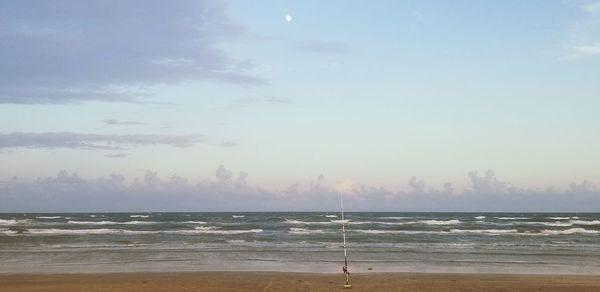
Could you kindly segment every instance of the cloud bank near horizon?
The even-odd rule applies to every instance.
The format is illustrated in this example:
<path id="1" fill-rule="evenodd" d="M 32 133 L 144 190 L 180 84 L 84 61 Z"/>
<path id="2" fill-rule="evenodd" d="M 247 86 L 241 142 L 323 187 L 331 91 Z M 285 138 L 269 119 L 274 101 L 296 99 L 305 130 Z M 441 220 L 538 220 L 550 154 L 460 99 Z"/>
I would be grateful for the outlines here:
<path id="1" fill-rule="evenodd" d="M 243 171 L 236 174 L 222 165 L 215 170 L 215 179 L 204 179 L 196 183 L 177 175 L 161 177 L 154 171 L 146 171 L 144 175 L 127 182 L 124 175 L 112 174 L 106 178 L 86 179 L 76 173 L 60 172 L 54 177 L 39 178 L 34 181 L 22 181 L 15 177 L 0 184 L 0 212 L 58 212 L 177 211 L 326 211 L 337 210 L 339 203 L 339 183 L 330 184 L 322 175 L 307 184 L 295 184 L 286 189 L 274 190 L 251 185 L 248 180 L 249 174 Z M 566 188 L 550 187 L 543 189 L 530 189 L 520 188 L 498 179 L 493 170 L 481 175 L 476 172 L 468 173 L 472 185 L 457 193 L 449 182 L 444 184 L 441 189 L 429 188 L 423 180 L 413 177 L 408 180 L 406 190 L 394 191 L 385 188 L 356 183 L 344 184 L 345 204 L 350 211 L 510 211 L 518 212 L 535 211 L 600 211 L 600 189 L 590 181 L 569 184 Z"/>

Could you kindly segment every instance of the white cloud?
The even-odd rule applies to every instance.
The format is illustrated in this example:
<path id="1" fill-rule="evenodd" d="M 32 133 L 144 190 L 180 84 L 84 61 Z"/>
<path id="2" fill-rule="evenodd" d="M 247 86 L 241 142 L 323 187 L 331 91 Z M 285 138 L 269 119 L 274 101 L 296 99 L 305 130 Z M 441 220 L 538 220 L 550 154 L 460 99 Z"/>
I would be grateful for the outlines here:
<path id="1" fill-rule="evenodd" d="M 561 58 L 564 59 L 574 59 L 588 57 L 600 56 L 600 1 L 587 1 L 583 2 L 576 2 L 566 4 L 568 5 L 579 5 L 575 7 L 580 11 L 580 16 L 573 22 L 569 31 L 569 35 L 565 45 L 567 49 L 566 55 Z"/>
<path id="2" fill-rule="evenodd" d="M 343 180 L 337 181 L 333 187 L 333 191 L 334 190 L 338 193 L 345 195 L 347 195 L 355 193 L 357 185 L 356 182 L 355 182 L 351 180 L 345 179 Z"/>
<path id="3" fill-rule="evenodd" d="M 130 134 L 126 135 L 120 134 L 94 134 L 67 132 L 26 133 L 22 132 L 13 132 L 11 133 L 0 133 L 0 149 L 9 148 L 51 149 L 59 148 L 82 149 L 120 149 L 124 147 L 150 145 L 165 145 L 179 147 L 189 147 L 204 141 L 203 135 L 163 135 L 141 134 Z"/>
<path id="4" fill-rule="evenodd" d="M 579 193 L 592 193 L 600 191 L 600 189 L 593 183 L 589 181 L 585 180 L 583 182 L 579 183 L 574 182 L 569 185 L 569 190 L 570 192 Z"/>
<path id="5" fill-rule="evenodd" d="M 233 176 L 233 172 L 232 172 L 224 167 L 223 165 L 220 165 L 215 172 L 216 172 L 216 178 L 217 178 L 219 182 L 226 182 L 230 180 Z"/>
<path id="6" fill-rule="evenodd" d="M 124 158 L 129 156 L 131 154 L 127 153 L 109 153 L 105 155 L 106 157 L 111 158 Z"/>
<path id="7" fill-rule="evenodd" d="M 108 125 L 138 125 L 142 124 L 140 122 L 132 121 L 125 121 L 114 119 L 105 119 L 101 121 Z"/>
<path id="8" fill-rule="evenodd" d="M 12 178 L 0 183 L 0 212 L 55 211 L 133 211 L 141 210 L 152 211 L 306 211 L 339 210 L 339 193 L 335 186 L 341 186 L 352 195 L 344 198 L 344 205 L 349 210 L 376 211 L 587 211 L 600 211 L 600 189 L 590 181 L 571 184 L 563 190 L 555 187 L 534 190 L 517 188 L 496 178 L 493 170 L 479 176 L 476 171 L 469 174 L 472 186 L 454 195 L 451 184 L 444 184 L 442 190 L 426 189 L 424 181 L 412 177 L 408 183 L 409 191 L 392 191 L 382 187 L 348 183 L 330 185 L 322 175 L 307 185 L 295 184 L 283 190 L 269 190 L 253 185 L 249 180 L 249 174 L 241 171 L 235 179 L 234 172 L 221 165 L 216 169 L 214 179 L 206 179 L 196 183 L 177 175 L 163 177 L 154 171 L 146 171 L 142 176 L 129 181 L 121 174 L 111 174 L 107 178 L 93 179 L 83 178 L 76 173 L 59 172 L 56 176 L 27 181 Z"/>
<path id="9" fill-rule="evenodd" d="M 585 45 L 575 46 L 572 48 L 575 55 L 576 56 L 587 56 L 600 55 L 600 44 L 594 44 L 592 45 Z"/>
<path id="10" fill-rule="evenodd" d="M 423 180 L 419 180 L 415 177 L 411 177 L 408 183 L 408 185 L 410 188 L 410 192 L 417 193 L 425 193 L 426 189 L 426 185 L 424 181 Z"/>
<path id="11" fill-rule="evenodd" d="M 482 176 L 478 176 L 477 171 L 468 173 L 472 186 L 472 192 L 480 194 L 502 194 L 507 192 L 509 186 L 507 182 L 500 181 L 495 177 L 495 173 L 493 170 L 489 170 Z"/>
<path id="12" fill-rule="evenodd" d="M 593 2 L 585 3 L 582 7 L 582 9 L 586 12 L 591 13 L 600 12 L 600 1 L 591 1 Z"/>
<path id="13" fill-rule="evenodd" d="M 218 47 L 222 42 L 235 40 L 246 35 L 246 30 L 227 16 L 225 1 L 182 0 L 172 3 L 155 0 L 104 1 L 100 0 L 66 0 L 60 1 L 41 0 L 29 2 L 5 1 L 0 2 L 0 75 L 0 103 L 34 104 L 76 103 L 90 100 L 109 102 L 138 102 L 146 100 L 145 96 L 135 90 L 124 92 L 114 88 L 139 88 L 148 84 L 173 83 L 190 80 L 211 80 L 242 84 L 264 84 L 264 80 L 248 71 L 248 62 L 236 59 Z"/>

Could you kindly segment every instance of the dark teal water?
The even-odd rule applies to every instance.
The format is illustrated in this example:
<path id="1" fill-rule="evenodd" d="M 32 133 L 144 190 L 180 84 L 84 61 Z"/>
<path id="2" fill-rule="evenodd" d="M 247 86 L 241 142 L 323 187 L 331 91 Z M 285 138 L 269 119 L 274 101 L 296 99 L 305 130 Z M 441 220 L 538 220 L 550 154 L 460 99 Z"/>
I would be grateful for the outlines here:
<path id="1" fill-rule="evenodd" d="M 54 272 L 251 270 L 339 272 L 343 258 L 341 243 L 341 223 L 338 212 L 285 213 L 138 213 L 0 214 L 0 272 Z M 532 213 L 347 213 L 346 220 L 350 267 L 353 272 L 374 271 L 540 273 L 600 274 L 600 214 Z"/>

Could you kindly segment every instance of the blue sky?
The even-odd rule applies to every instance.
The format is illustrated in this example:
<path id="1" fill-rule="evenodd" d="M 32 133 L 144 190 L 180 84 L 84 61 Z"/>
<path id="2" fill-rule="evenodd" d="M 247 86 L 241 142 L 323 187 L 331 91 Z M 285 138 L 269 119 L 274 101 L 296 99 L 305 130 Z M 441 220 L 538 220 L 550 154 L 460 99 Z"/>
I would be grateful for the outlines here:
<path id="1" fill-rule="evenodd" d="M 331 195 L 336 180 L 354 180 L 353 199 L 364 209 L 385 209 L 386 205 L 365 199 L 415 203 L 409 208 L 435 210 L 454 204 L 451 210 L 510 209 L 511 205 L 495 197 L 533 196 L 514 209 L 538 209 L 556 209 L 579 194 L 569 210 L 586 210 L 599 200 L 600 118 L 600 1 L 181 1 L 169 4 L 158 1 L 4 1 L 0 6 L 0 137 L 0 192 L 6 202 L 1 210 L 44 210 L 44 204 L 25 203 L 24 192 L 35 201 L 36 193 L 61 193 L 48 199 L 58 206 L 92 187 L 115 192 L 114 198 L 148 192 L 182 192 L 200 202 L 217 194 L 232 194 L 231 200 L 252 192 L 260 198 L 240 205 L 236 209 L 314 209 L 322 206 L 314 201 Z M 164 199 L 148 195 L 141 204 L 133 199 L 129 208 L 160 209 Z M 204 209 L 227 209 L 227 196 Z M 437 204 L 412 199 L 420 193 L 435 197 Z M 112 202 L 101 194 L 89 194 L 97 201 Z M 174 210 L 190 206 L 186 200 L 169 208 Z M 123 176 L 115 190 L 111 175 Z M 65 204 L 61 210 L 79 209 L 83 206 Z"/>

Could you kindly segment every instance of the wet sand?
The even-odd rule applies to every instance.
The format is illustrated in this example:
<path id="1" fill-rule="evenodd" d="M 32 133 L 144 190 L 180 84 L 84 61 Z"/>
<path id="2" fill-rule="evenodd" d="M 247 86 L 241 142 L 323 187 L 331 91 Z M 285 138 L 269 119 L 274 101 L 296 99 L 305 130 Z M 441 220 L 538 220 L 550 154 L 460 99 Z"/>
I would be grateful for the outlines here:
<path id="1" fill-rule="evenodd" d="M 162 273 L 111 273 L 89 274 L 0 274 L 0 291 L 6 292 L 13 291 L 148 291 L 206 291 L 214 292 L 255 291 L 271 292 L 302 291 L 434 291 L 484 291 L 488 292 L 511 291 L 554 291 L 575 292 L 584 291 L 595 292 L 600 291 L 600 276 L 546 275 L 511 275 L 475 274 L 373 273 L 353 274 L 351 278 L 353 288 L 349 290 L 341 288 L 344 280 L 343 274 L 278 273 L 274 272 L 179 272 L 175 273 L 166 272 Z"/>

